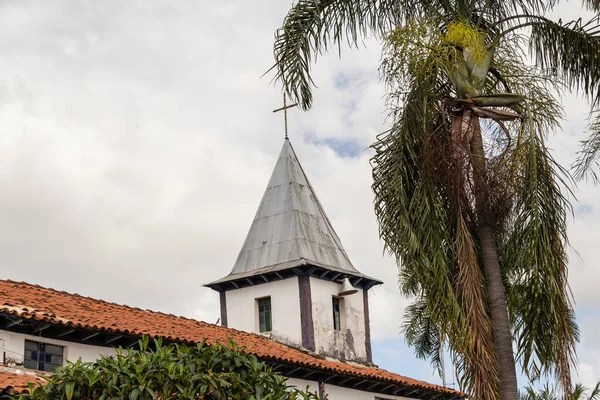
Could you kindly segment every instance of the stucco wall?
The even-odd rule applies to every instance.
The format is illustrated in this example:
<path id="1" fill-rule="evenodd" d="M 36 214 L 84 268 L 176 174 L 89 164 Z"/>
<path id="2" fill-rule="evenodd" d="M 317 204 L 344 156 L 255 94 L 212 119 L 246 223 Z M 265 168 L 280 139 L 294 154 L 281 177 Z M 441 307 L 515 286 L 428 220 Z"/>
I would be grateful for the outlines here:
<path id="1" fill-rule="evenodd" d="M 23 359 L 25 340 L 39 341 L 64 347 L 63 360 L 75 361 L 81 358 L 82 361 L 89 362 L 95 361 L 100 355 L 109 354 L 115 354 L 115 350 L 110 347 L 106 347 L 94 346 L 71 342 L 58 340 L 35 336 L 16 333 L 0 330 L 0 357 L 5 351 L 7 359 L 14 359 L 17 363 L 22 363 Z"/>
<path id="2" fill-rule="evenodd" d="M 279 341 L 301 346 L 302 341 L 300 311 L 298 277 L 294 277 L 283 280 L 232 290 L 226 292 L 227 313 L 228 327 L 249 332 L 259 332 L 258 321 L 257 303 L 254 299 L 271 296 L 272 327 L 273 331 L 267 335 Z"/>
<path id="3" fill-rule="evenodd" d="M 337 283 L 314 278 L 310 278 L 312 302 L 313 321 L 315 332 L 315 345 L 317 353 L 324 354 L 339 359 L 365 361 L 367 357 L 365 343 L 365 325 L 363 305 L 363 294 L 360 288 L 356 294 L 343 297 L 343 305 L 340 331 L 334 330 L 333 324 L 332 297 L 338 294 L 342 286 Z"/>
<path id="4" fill-rule="evenodd" d="M 310 387 L 310 391 L 314 392 L 318 390 L 318 385 L 316 381 L 311 381 L 293 378 L 289 378 L 287 382 L 288 386 L 294 386 L 298 389 L 303 390 L 308 386 Z"/>
<path id="5" fill-rule="evenodd" d="M 377 399 L 390 400 L 405 400 L 409 398 L 394 396 L 377 394 L 377 393 L 368 392 L 331 385 L 326 383 L 324 387 L 328 400 L 373 400 Z M 288 384 L 295 386 L 299 389 L 304 390 L 308 385 L 311 392 L 318 391 L 318 383 L 314 381 L 310 381 L 292 378 L 288 379 Z"/>
<path id="6" fill-rule="evenodd" d="M 400 400 L 407 399 L 406 397 L 402 397 L 386 395 L 380 395 L 380 394 L 362 391 L 325 384 L 325 391 L 328 395 L 328 400 L 372 400 L 376 399 L 393 400 Z"/>

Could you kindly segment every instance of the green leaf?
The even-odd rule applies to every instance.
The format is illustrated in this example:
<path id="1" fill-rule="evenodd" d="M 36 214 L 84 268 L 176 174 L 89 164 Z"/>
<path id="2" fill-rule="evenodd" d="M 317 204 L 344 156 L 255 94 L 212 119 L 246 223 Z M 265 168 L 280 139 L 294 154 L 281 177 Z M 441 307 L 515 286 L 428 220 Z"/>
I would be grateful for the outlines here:
<path id="1" fill-rule="evenodd" d="M 67 382 L 65 385 L 65 395 L 67 399 L 67 400 L 71 400 L 73 397 L 74 390 L 75 386 L 75 383 L 73 382 Z"/>

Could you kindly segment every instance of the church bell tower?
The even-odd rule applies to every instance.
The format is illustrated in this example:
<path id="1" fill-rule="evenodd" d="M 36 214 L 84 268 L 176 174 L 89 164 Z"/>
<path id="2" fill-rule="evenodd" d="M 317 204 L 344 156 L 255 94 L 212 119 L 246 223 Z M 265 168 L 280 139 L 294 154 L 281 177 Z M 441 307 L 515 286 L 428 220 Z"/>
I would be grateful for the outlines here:
<path id="1" fill-rule="evenodd" d="M 287 136 L 276 165 L 244 243 L 232 270 L 227 276 L 206 285 L 220 293 L 221 324 L 230 328 L 267 335 L 275 340 L 341 360 L 372 363 L 370 337 L 368 290 L 382 282 L 361 273 L 353 266 L 305 174 Z"/>

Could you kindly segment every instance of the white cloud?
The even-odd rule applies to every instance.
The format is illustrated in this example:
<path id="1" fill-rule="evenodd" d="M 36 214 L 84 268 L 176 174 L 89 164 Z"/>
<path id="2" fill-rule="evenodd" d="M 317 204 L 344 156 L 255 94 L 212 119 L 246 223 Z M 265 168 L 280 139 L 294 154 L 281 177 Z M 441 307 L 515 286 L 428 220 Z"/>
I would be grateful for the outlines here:
<path id="1" fill-rule="evenodd" d="M 218 316 L 217 295 L 200 285 L 229 273 L 264 190 L 282 143 L 282 116 L 270 113 L 281 104 L 280 92 L 262 75 L 272 64 L 272 37 L 291 2 L 235 0 L 216 2 L 181 0 L 74 2 L 70 1 L 14 0 L 0 3 L 1 51 L 0 103 L 0 276 L 215 322 Z M 315 108 L 309 113 L 290 110 L 290 134 L 298 155 L 353 262 L 363 272 L 386 281 L 384 286 L 375 288 L 371 294 L 372 333 L 375 340 L 398 336 L 405 301 L 397 291 L 395 262 L 383 254 L 372 206 L 369 151 L 356 158 L 341 158 L 322 142 L 326 138 L 351 139 L 365 149 L 384 128 L 383 85 L 378 82 L 379 44 L 369 41 L 361 51 L 344 50 L 342 61 L 334 53 L 321 57 L 313 72 L 319 88 L 315 93 Z M 583 262 L 572 256 L 571 281 L 578 304 L 594 306 L 600 299 L 595 283 L 600 276 L 593 263 L 599 256 L 596 237 L 600 226 L 596 187 L 585 187 L 580 193 L 581 202 L 590 205 L 582 219 L 577 215 L 570 232 L 573 246 L 580 252 Z M 570 110 L 566 133 L 556 137 L 558 158 L 568 160 L 580 135 L 584 112 L 579 105 Z M 582 374 L 600 376 L 599 364 L 582 358 Z M 600 346 L 585 330 L 586 354 L 599 354 Z"/>

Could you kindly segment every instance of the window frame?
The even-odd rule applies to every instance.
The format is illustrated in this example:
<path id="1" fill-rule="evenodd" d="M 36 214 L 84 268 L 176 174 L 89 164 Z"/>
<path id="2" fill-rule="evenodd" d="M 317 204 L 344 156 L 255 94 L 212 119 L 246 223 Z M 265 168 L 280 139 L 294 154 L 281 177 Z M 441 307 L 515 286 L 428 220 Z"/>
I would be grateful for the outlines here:
<path id="1" fill-rule="evenodd" d="M 342 321 L 343 300 L 343 297 L 337 296 L 332 296 L 332 313 L 333 331 L 342 331 L 343 322 Z M 335 309 L 337 305 L 337 310 Z"/>
<path id="2" fill-rule="evenodd" d="M 33 340 L 25 339 L 24 344 L 23 366 L 28 369 L 32 369 L 40 371 L 51 371 L 63 365 L 65 356 L 65 348 L 67 347 L 51 343 Z"/>
<path id="3" fill-rule="evenodd" d="M 258 325 L 258 329 L 259 333 L 268 333 L 273 331 L 272 303 L 270 295 L 265 297 L 257 298 L 256 301 Z"/>

